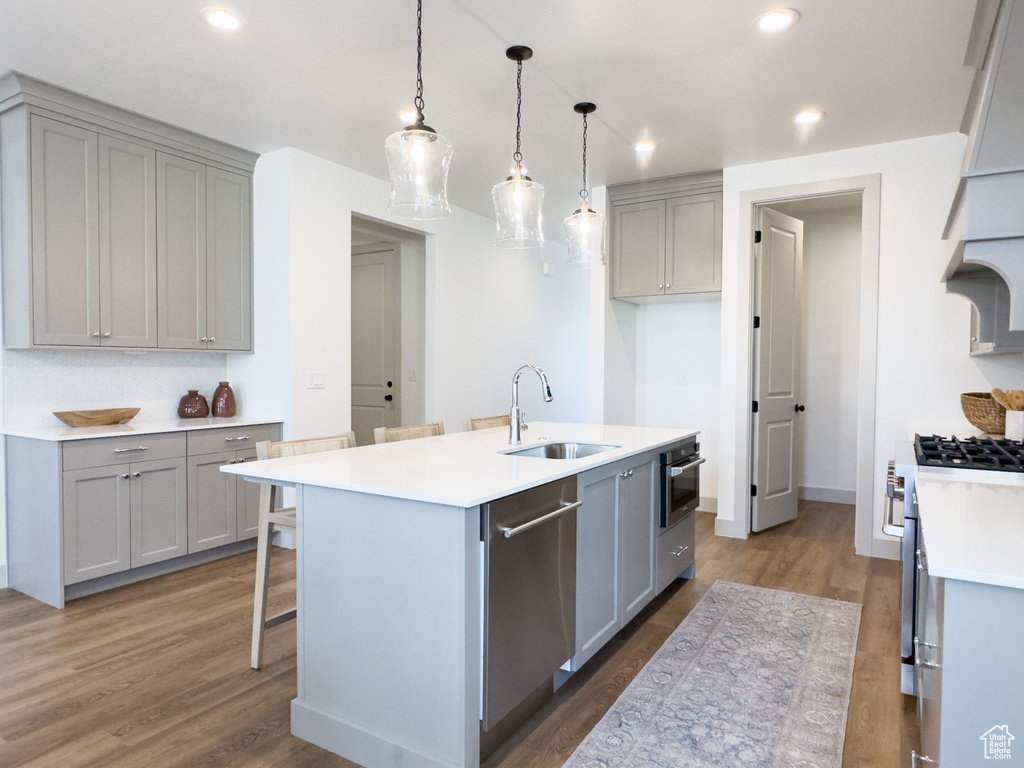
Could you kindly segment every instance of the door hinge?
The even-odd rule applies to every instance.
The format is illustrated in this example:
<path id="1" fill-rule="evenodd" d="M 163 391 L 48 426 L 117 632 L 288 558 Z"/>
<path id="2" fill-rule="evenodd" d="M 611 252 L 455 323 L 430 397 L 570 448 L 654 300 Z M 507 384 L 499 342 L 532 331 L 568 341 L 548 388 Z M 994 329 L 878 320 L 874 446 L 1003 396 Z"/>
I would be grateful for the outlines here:
<path id="1" fill-rule="evenodd" d="M 753 413 L 757 413 L 759 408 L 757 400 L 753 400 L 755 401 L 752 401 L 752 411 Z"/>
<path id="2" fill-rule="evenodd" d="M 753 319 L 753 328 L 756 329 L 760 328 L 760 317 L 758 316 L 754 316 Z"/>
<path id="3" fill-rule="evenodd" d="M 754 243 L 757 244 L 762 242 L 762 234 L 761 230 L 755 230 L 754 235 Z"/>
<path id="4" fill-rule="evenodd" d="M 752 484 L 751 487 L 751 496 L 756 498 L 757 494 L 757 488 L 756 484 Z"/>

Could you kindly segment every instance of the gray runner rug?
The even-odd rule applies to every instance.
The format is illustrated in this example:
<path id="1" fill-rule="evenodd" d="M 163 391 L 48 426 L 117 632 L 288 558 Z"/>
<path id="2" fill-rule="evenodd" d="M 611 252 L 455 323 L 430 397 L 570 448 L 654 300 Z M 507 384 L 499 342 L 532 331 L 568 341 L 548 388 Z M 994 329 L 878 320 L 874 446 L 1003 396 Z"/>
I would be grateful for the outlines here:
<path id="1" fill-rule="evenodd" d="M 842 756 L 861 609 L 861 605 L 799 594 L 717 581 L 635 678 L 564 765 L 571 768 L 841 768 Z"/>

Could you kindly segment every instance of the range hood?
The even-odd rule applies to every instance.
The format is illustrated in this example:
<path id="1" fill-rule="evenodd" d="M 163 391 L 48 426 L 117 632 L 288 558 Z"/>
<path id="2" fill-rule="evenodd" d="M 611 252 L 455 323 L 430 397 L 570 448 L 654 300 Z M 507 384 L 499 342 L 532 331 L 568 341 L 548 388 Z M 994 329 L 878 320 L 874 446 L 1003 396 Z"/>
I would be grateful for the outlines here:
<path id="1" fill-rule="evenodd" d="M 978 0 L 965 64 L 975 66 L 978 70 L 962 129 L 970 136 L 961 178 L 943 237 L 950 243 L 950 261 L 943 277 L 947 292 L 965 296 L 973 303 L 971 348 L 973 355 L 1024 351 L 1024 0 Z"/>

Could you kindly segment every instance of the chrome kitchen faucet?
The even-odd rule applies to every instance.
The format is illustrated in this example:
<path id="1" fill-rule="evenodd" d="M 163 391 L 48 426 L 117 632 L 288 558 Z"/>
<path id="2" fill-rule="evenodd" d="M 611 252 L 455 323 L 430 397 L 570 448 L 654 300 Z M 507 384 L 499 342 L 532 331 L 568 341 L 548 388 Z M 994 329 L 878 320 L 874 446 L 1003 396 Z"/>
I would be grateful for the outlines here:
<path id="1" fill-rule="evenodd" d="M 551 402 L 553 398 L 546 375 L 540 367 L 531 364 L 527 364 L 520 367 L 514 375 L 512 382 L 512 404 L 510 412 L 510 434 L 509 445 L 521 445 L 521 430 L 528 429 L 525 419 L 525 413 L 518 407 L 518 385 L 519 379 L 523 372 L 530 369 L 536 372 L 540 378 L 545 402 Z"/>

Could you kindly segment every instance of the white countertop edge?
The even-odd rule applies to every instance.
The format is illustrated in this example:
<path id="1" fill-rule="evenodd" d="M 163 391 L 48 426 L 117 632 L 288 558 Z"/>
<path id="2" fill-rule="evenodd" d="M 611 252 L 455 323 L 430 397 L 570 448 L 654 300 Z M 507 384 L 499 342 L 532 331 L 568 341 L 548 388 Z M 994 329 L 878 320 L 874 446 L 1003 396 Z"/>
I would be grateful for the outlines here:
<path id="1" fill-rule="evenodd" d="M 1024 578 L 1003 574 L 985 571 L 978 571 L 933 564 L 929 557 L 928 571 L 930 575 L 954 580 L 1020 589 L 1024 589 Z"/>
<path id="2" fill-rule="evenodd" d="M 158 433 L 283 423 L 284 418 L 248 418 L 237 416 L 233 417 L 217 417 L 131 421 L 125 424 L 88 427 L 79 427 L 57 426 L 50 428 L 3 428 L 2 433 L 8 436 L 59 442 L 115 436 L 153 434 Z"/>
<path id="3" fill-rule="evenodd" d="M 457 433 L 436 437 L 348 449 L 325 453 L 222 466 L 222 472 L 238 475 L 249 481 L 293 486 L 306 485 L 465 508 L 473 507 L 502 497 L 644 453 L 655 451 L 699 434 L 699 430 L 544 423 L 530 424 L 533 434 L 544 432 L 546 437 L 523 440 L 522 448 L 565 440 L 614 443 L 620 447 L 580 459 L 548 459 L 508 455 L 507 428 Z M 491 473 L 482 482 L 489 487 L 483 492 L 459 491 L 459 480 L 426 481 L 427 489 L 409 488 L 387 480 L 397 464 L 418 454 L 430 456 L 437 467 L 448 470 L 456 462 L 467 463 L 466 473 Z M 365 481 L 332 477 L 327 463 L 336 461 L 339 470 L 367 476 Z M 639 440 L 617 439 L 631 434 L 641 436 Z M 476 444 L 467 449 L 459 446 L 460 442 Z"/>

